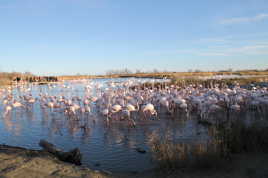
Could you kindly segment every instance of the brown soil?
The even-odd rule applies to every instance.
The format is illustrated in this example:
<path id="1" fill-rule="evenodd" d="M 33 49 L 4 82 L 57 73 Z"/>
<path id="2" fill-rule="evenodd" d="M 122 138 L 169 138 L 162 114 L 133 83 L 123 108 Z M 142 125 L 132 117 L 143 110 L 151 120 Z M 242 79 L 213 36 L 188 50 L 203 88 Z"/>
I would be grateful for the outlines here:
<path id="1" fill-rule="evenodd" d="M 72 178 L 80 177 L 91 178 L 105 178 L 112 177 L 107 174 L 85 168 L 62 162 L 58 160 L 54 157 L 48 153 L 42 151 L 28 150 L 23 148 L 6 146 L 7 145 L 0 145 L 0 177 L 13 178 L 41 178 L 46 177 L 46 178 L 50 177 L 55 178 L 61 177 Z"/>

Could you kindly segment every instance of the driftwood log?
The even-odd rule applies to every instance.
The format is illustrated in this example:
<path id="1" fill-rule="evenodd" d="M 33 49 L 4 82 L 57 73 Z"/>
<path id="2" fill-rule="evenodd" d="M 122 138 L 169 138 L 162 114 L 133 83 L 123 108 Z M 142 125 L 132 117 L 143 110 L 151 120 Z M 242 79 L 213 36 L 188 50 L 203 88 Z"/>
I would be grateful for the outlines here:
<path id="1" fill-rule="evenodd" d="M 48 152 L 55 156 L 56 157 L 60 160 L 62 161 L 71 163 L 77 165 L 81 165 L 82 154 L 81 153 L 79 149 L 77 148 L 74 149 L 69 151 L 70 152 L 65 152 L 61 150 L 56 148 L 53 144 L 50 143 L 45 140 L 40 140 L 39 144 L 43 149 L 43 150 Z"/>

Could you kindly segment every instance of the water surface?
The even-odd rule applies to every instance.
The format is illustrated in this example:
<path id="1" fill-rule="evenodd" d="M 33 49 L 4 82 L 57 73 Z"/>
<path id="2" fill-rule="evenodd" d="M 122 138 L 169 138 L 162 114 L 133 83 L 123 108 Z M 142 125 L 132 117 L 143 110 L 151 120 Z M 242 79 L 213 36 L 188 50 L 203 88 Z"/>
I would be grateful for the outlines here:
<path id="1" fill-rule="evenodd" d="M 173 139 L 178 141 L 189 142 L 201 142 L 208 139 L 207 133 L 207 129 L 199 125 L 193 120 L 188 120 L 184 121 L 171 119 L 165 112 L 161 113 L 159 117 L 166 119 L 156 120 L 141 120 L 137 122 L 137 127 L 133 128 L 128 126 L 125 122 L 114 122 L 108 126 L 104 123 L 105 118 L 98 114 L 93 102 L 91 105 L 92 109 L 92 113 L 88 115 L 81 115 L 80 120 L 67 119 L 60 111 L 42 108 L 38 99 L 32 106 L 25 108 L 15 108 L 9 116 L 3 116 L 4 110 L 4 105 L 0 103 L 0 111 L 1 115 L 0 122 L 0 138 L 2 144 L 25 147 L 31 149 L 41 149 L 38 144 L 40 139 L 44 139 L 54 144 L 58 147 L 66 151 L 78 147 L 82 153 L 83 157 L 82 164 L 94 169 L 105 170 L 116 172 L 135 171 L 142 171 L 151 169 L 155 166 L 150 151 L 149 142 L 152 136 L 155 132 L 160 133 L 170 132 Z M 100 91 L 104 91 L 113 88 L 127 87 L 125 82 L 133 84 L 148 82 L 158 82 L 162 80 L 142 79 L 94 79 L 96 80 L 73 81 L 50 85 L 30 85 L 24 88 L 16 87 L 11 90 L 16 99 L 26 94 L 30 94 L 37 99 L 40 93 L 46 94 L 50 96 L 57 96 L 61 95 L 71 99 L 74 96 L 84 97 L 86 95 L 85 91 L 87 87 L 92 86 L 91 93 L 92 97 L 98 95 L 97 87 Z M 136 151 L 136 148 L 141 148 L 147 151 L 146 155 Z"/>

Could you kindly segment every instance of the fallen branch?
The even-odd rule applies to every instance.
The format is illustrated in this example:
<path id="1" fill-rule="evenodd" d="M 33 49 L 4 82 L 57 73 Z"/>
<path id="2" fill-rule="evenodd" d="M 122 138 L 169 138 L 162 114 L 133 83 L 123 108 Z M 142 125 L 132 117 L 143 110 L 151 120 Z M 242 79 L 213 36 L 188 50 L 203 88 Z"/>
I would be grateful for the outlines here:
<path id="1" fill-rule="evenodd" d="M 50 143 L 45 140 L 40 140 L 39 144 L 43 149 L 43 150 L 48 152 L 55 156 L 56 157 L 60 160 L 66 162 L 73 163 L 71 164 L 81 165 L 82 154 L 81 153 L 79 149 L 77 148 L 74 149 L 69 151 L 70 152 L 65 152 L 61 150 L 56 148 L 53 144 Z"/>

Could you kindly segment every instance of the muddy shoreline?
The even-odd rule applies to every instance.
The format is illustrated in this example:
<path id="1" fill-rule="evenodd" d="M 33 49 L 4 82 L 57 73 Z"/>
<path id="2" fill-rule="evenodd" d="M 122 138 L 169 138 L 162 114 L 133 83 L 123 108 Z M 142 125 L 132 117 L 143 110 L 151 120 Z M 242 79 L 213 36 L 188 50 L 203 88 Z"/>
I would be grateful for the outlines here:
<path id="1" fill-rule="evenodd" d="M 33 150 L 20 147 L 11 146 L 7 145 L 0 145 L 0 162 L 1 160 L 0 169 L 0 177 L 23 177 L 27 178 L 34 177 L 82 177 L 105 178 L 112 177 L 108 173 L 97 171 L 92 170 L 88 168 L 82 166 L 78 166 L 60 161 L 54 156 L 46 151 L 38 150 Z"/>

